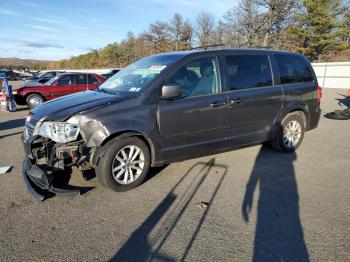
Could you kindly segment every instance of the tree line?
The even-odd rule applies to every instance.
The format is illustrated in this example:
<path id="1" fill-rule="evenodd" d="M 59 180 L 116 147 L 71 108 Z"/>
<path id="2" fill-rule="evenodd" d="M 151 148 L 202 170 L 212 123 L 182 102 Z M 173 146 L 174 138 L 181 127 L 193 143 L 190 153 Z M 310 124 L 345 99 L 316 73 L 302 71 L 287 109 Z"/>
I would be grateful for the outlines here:
<path id="1" fill-rule="evenodd" d="M 174 14 L 172 18 L 167 21 L 157 21 L 151 24 L 141 33 L 136 35 L 132 32 L 128 32 L 125 38 L 119 42 L 112 43 L 101 49 L 96 50 L 65 60 L 49 63 L 48 68 L 86 68 L 123 67 L 140 58 L 156 53 L 180 50 L 186 50 L 200 46 L 217 46 L 235 48 L 263 48 L 289 50 L 302 53 L 313 61 L 329 61 L 342 54 L 350 59 L 349 45 L 350 35 L 350 0 L 240 0 L 237 6 L 230 8 L 220 19 L 216 19 L 211 13 L 201 12 L 192 21 L 178 13 Z"/>

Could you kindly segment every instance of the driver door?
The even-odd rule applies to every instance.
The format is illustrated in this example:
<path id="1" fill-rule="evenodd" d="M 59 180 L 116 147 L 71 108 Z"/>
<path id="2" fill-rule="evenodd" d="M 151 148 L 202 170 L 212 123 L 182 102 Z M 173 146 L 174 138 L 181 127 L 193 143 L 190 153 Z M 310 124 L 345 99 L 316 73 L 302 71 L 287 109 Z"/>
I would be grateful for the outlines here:
<path id="1" fill-rule="evenodd" d="M 225 136 L 226 132 L 225 119 L 227 112 L 226 106 L 229 98 L 221 92 L 221 86 L 219 66 L 217 57 L 209 57 L 195 60 L 186 64 L 171 76 L 166 82 L 167 85 L 179 85 L 184 96 L 175 100 L 160 100 L 158 112 L 159 122 L 159 130 L 163 144 L 162 155 L 166 160 L 192 157 L 198 155 L 208 154 L 219 150 L 225 146 Z"/>
<path id="2" fill-rule="evenodd" d="M 58 97 L 74 93 L 73 75 L 64 75 L 58 80 L 55 86 L 51 86 L 50 89 L 50 98 L 53 99 L 54 99 Z"/>

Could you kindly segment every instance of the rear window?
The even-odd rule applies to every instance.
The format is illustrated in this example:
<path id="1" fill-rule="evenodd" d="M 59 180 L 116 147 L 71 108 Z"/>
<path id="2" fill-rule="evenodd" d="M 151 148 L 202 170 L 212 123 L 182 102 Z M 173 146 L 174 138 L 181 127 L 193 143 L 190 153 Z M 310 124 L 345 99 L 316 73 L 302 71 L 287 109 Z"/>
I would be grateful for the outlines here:
<path id="1" fill-rule="evenodd" d="M 272 85 L 272 77 L 270 65 L 268 57 L 264 55 L 235 55 L 231 56 L 226 57 L 228 79 L 227 82 L 228 88 L 231 90 L 243 89 L 260 87 Z"/>
<path id="2" fill-rule="evenodd" d="M 282 84 L 296 83 L 305 82 L 310 82 L 314 81 L 314 79 L 310 69 L 306 61 L 302 58 L 298 56 L 284 55 L 275 55 L 276 60 L 278 65 L 280 75 L 280 79 Z"/>

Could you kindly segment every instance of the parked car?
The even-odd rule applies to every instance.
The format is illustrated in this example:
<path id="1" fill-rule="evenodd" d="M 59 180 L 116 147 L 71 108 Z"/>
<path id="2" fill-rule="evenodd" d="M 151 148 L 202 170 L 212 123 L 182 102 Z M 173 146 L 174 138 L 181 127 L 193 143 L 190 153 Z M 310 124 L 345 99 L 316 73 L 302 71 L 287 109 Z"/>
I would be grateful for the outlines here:
<path id="1" fill-rule="evenodd" d="M 45 102 L 46 101 L 54 99 L 58 97 L 83 91 L 95 89 L 105 81 L 105 79 L 97 74 L 87 73 L 63 73 L 51 79 L 45 84 L 38 84 L 29 86 L 25 86 L 14 91 L 15 100 L 18 105 L 25 105 L 27 104 L 29 108 L 33 108 Z"/>
<path id="2" fill-rule="evenodd" d="M 75 164 L 82 170 L 94 167 L 98 179 L 104 186 L 115 191 L 126 191 L 140 185 L 147 175 L 149 168 L 200 156 L 213 154 L 268 141 L 276 150 L 287 153 L 296 150 L 303 141 L 304 132 L 317 127 L 321 112 L 320 107 L 321 89 L 318 85 L 316 76 L 308 60 L 302 55 L 288 52 L 265 50 L 235 49 L 190 51 L 159 54 L 144 58 L 126 67 L 109 79 L 96 90 L 83 92 L 58 99 L 35 108 L 28 116 L 22 138 L 26 156 L 24 162 L 23 174 L 29 190 L 37 197 L 43 198 L 44 192 L 62 193 L 62 189 L 56 189 L 51 182 L 58 170 L 64 170 Z"/>
<path id="3" fill-rule="evenodd" d="M 120 71 L 120 69 L 114 69 L 110 70 L 108 73 L 102 74 L 101 74 L 104 78 L 108 79 L 109 78 Z"/>
<path id="4" fill-rule="evenodd" d="M 0 70 L 0 72 L 1 76 L 5 76 L 3 77 L 9 78 L 11 74 L 11 70 Z"/>
<path id="5" fill-rule="evenodd" d="M 43 84 L 44 84 L 54 77 L 55 77 L 65 72 L 63 71 L 47 71 L 49 72 L 44 72 L 32 77 L 26 79 L 25 86 L 30 86 L 36 83 Z"/>

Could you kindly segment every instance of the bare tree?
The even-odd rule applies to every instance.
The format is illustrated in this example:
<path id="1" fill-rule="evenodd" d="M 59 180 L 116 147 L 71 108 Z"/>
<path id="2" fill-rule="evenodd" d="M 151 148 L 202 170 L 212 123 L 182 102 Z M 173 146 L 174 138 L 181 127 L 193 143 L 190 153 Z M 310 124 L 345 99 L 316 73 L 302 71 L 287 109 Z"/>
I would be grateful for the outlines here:
<path id="1" fill-rule="evenodd" d="M 202 12 L 197 15 L 196 20 L 195 32 L 196 40 L 197 44 L 201 46 L 212 44 L 213 40 L 213 37 L 215 33 L 215 19 L 211 14 L 204 12 Z"/>
<path id="2" fill-rule="evenodd" d="M 179 50 L 180 49 L 181 41 L 181 37 L 183 29 L 183 23 L 184 25 L 183 18 L 180 14 L 176 13 L 175 13 L 173 17 L 170 21 L 169 24 L 169 28 L 172 40 L 175 46 L 175 50 Z"/>
<path id="3" fill-rule="evenodd" d="M 215 33 L 214 40 L 214 44 L 217 45 L 224 45 L 225 43 L 225 26 L 224 24 L 220 19 L 217 23 Z"/>
<path id="4" fill-rule="evenodd" d="M 264 29 L 263 16 L 259 11 L 255 0 L 240 0 L 238 7 L 230 9 L 224 16 L 227 33 L 231 35 L 231 41 L 240 47 L 254 47 L 261 46 L 261 39 L 264 32 L 263 27 Z"/>
<path id="5" fill-rule="evenodd" d="M 193 39 L 193 33 L 194 31 L 192 23 L 187 19 L 184 23 L 183 26 L 182 30 L 181 41 L 183 45 L 183 48 L 187 49 L 191 47 L 192 37 Z"/>
<path id="6" fill-rule="evenodd" d="M 185 22 L 181 15 L 177 13 L 175 13 L 173 17 L 169 22 L 169 28 L 172 44 L 173 42 L 174 48 L 175 50 L 179 50 L 189 48 L 192 37 L 193 28 L 192 25 L 188 19 Z"/>
<path id="7" fill-rule="evenodd" d="M 169 51 L 170 41 L 169 27 L 168 23 L 162 21 L 158 21 L 150 25 L 149 27 L 143 34 L 143 36 L 146 42 L 147 42 L 152 46 L 154 50 L 153 51 L 157 53 L 160 52 Z"/>
<path id="8" fill-rule="evenodd" d="M 296 7 L 301 8 L 301 0 L 254 0 L 256 4 L 261 11 L 262 15 L 262 21 L 264 25 L 264 35 L 263 46 L 272 46 L 275 48 L 279 48 L 284 44 L 282 39 L 284 35 L 283 32 L 293 21 L 295 15 Z"/>

